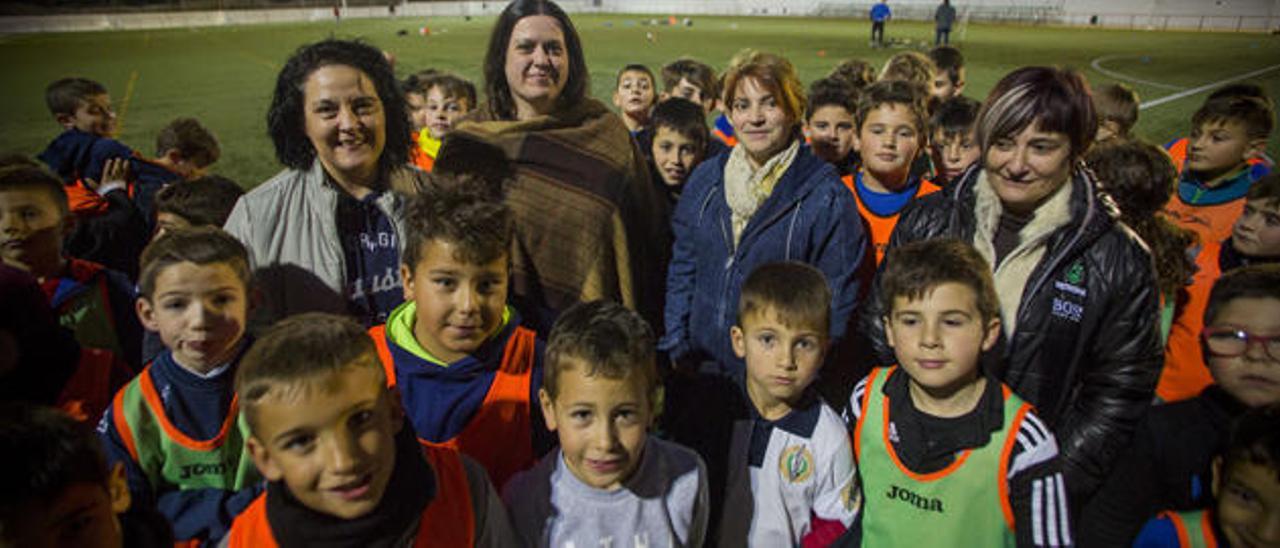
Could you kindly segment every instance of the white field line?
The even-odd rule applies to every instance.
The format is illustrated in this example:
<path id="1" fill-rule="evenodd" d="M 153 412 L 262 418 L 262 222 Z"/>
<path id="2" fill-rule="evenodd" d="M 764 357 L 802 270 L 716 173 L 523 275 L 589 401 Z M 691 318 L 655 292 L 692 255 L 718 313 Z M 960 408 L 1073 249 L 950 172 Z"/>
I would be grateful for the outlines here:
<path id="1" fill-rule="evenodd" d="M 1125 58 L 1137 58 L 1141 55 L 1122 54 L 1112 55 L 1104 56 L 1094 59 L 1091 63 L 1091 67 L 1096 71 L 1111 78 L 1125 81 L 1173 91 L 1181 91 L 1186 88 L 1177 86 L 1150 81 L 1137 78 L 1104 68 L 1101 63 L 1108 61 Z"/>
<path id="2" fill-rule="evenodd" d="M 1276 64 L 1260 69 L 1221 80 L 1190 89 L 1185 90 L 1140 104 L 1138 109 L 1143 110 L 1157 106 L 1203 92 L 1217 87 L 1263 74 L 1280 68 L 1280 64 Z"/>

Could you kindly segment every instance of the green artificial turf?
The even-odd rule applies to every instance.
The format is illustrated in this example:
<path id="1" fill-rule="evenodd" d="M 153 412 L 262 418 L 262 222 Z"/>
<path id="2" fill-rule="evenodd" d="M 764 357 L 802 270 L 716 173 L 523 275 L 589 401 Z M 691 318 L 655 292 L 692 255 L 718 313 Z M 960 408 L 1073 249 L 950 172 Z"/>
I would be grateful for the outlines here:
<path id="1" fill-rule="evenodd" d="M 396 55 L 399 75 L 430 67 L 457 72 L 482 86 L 480 71 L 492 18 L 405 18 L 352 20 L 192 29 L 15 35 L 0 36 L 0 62 L 3 66 L 0 111 L 0 151 L 39 152 L 59 131 L 43 102 L 43 87 L 58 77 L 81 74 L 106 84 L 123 123 L 119 139 L 150 156 L 156 132 L 174 116 L 195 116 L 215 131 L 223 146 L 223 157 L 211 170 L 252 188 L 279 170 L 265 127 L 265 115 L 276 73 L 291 51 L 300 45 L 330 36 L 360 37 Z M 969 83 L 965 94 L 979 99 L 1007 71 L 1028 64 L 1058 64 L 1080 68 L 1095 86 L 1115 81 L 1091 68 L 1091 61 L 1109 55 L 1103 68 L 1162 85 L 1132 84 L 1145 101 L 1174 93 L 1173 88 L 1193 88 L 1276 64 L 1280 59 L 1280 37 L 1257 34 L 1166 32 L 972 24 L 953 32 L 953 43 L 966 55 Z M 839 60 L 857 56 L 879 64 L 902 48 L 927 49 L 933 30 L 928 23 L 890 22 L 886 37 L 901 42 L 892 49 L 868 48 L 869 23 L 861 19 L 694 17 L 692 27 L 642 26 L 647 17 L 620 15 L 580 15 L 573 17 L 584 42 L 594 95 L 608 102 L 617 69 L 627 63 L 644 63 L 654 69 L 681 55 L 692 55 L 720 69 L 738 49 L 749 47 L 777 52 L 790 58 L 806 83 L 822 76 Z M 1140 136 L 1160 143 L 1187 133 L 1190 116 L 1206 95 L 1201 93 L 1142 111 L 1136 131 Z M 1250 79 L 1265 86 L 1272 97 L 1280 97 L 1280 69 Z M 1273 135 L 1268 154 L 1280 158 L 1280 140 Z M 428 37 L 417 32 L 424 24 L 432 30 Z M 657 41 L 645 39 L 651 30 Z"/>

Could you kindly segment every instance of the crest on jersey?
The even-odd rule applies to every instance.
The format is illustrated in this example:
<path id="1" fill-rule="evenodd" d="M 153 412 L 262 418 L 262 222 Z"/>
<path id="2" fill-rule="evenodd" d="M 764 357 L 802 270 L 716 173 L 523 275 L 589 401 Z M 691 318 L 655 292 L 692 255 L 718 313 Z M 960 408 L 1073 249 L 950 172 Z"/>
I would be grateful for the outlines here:
<path id="1" fill-rule="evenodd" d="M 783 450 L 779 460 L 779 466 L 780 474 L 788 481 L 792 483 L 800 483 L 809 479 L 813 472 L 813 459 L 811 453 L 805 445 L 794 445 Z"/>

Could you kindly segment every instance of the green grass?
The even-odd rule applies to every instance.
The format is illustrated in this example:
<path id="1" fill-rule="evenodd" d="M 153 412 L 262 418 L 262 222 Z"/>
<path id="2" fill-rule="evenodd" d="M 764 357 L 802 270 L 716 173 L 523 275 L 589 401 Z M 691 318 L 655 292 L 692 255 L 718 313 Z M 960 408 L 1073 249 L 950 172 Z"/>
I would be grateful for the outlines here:
<path id="1" fill-rule="evenodd" d="M 212 170 L 252 188 L 279 170 L 264 124 L 275 75 L 293 48 L 332 35 L 363 38 L 397 56 L 397 72 L 403 75 L 429 66 L 454 71 L 479 82 L 481 64 L 492 19 L 431 18 L 429 38 L 416 34 L 423 18 L 306 23 L 194 29 L 0 36 L 0 66 L 4 67 L 0 106 L 0 149 L 37 154 L 58 131 L 43 102 L 43 87 L 56 78 L 75 73 L 100 80 L 109 88 L 123 123 L 120 139 L 146 154 L 151 154 L 155 133 L 171 118 L 187 115 L 199 118 L 216 132 L 223 145 L 223 157 Z M 1007 71 L 1028 64 L 1058 64 L 1080 68 L 1095 86 L 1113 81 L 1090 68 L 1090 61 L 1104 55 L 1124 55 L 1107 62 L 1104 68 L 1163 84 L 1191 88 L 1275 64 L 1280 57 L 1280 38 L 1257 34 L 1128 31 L 973 24 L 953 37 L 968 60 L 969 84 L 965 94 L 979 98 Z M 857 56 L 880 64 L 896 50 L 868 49 L 868 22 L 842 19 L 696 17 L 694 27 L 657 28 L 657 44 L 647 42 L 635 16 L 583 15 L 574 18 L 585 45 L 594 95 L 608 101 L 617 68 L 635 61 L 655 69 L 679 55 L 692 55 L 721 68 L 736 50 L 746 47 L 775 51 L 792 59 L 805 83 L 824 75 L 839 59 Z M 1158 143 L 1186 133 L 1190 115 L 1205 97 L 1201 93 L 1141 112 L 1137 134 Z M 893 22 L 886 34 L 922 47 L 932 36 L 931 24 Z M 1252 79 L 1265 86 L 1272 97 L 1280 97 L 1280 70 Z M 1174 92 L 1141 84 L 1133 85 L 1145 101 Z M 1280 139 L 1273 138 L 1268 154 L 1280 158 Z M 409 36 L 396 36 L 398 29 L 410 30 Z"/>

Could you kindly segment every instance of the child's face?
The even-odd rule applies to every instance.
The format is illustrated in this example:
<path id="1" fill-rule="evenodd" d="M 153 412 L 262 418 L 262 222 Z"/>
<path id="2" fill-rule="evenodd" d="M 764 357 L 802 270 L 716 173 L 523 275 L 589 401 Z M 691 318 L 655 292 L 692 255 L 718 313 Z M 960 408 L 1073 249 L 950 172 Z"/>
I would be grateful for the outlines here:
<path id="1" fill-rule="evenodd" d="M 613 96 L 613 103 L 625 113 L 634 116 L 647 115 L 648 110 L 654 105 L 655 93 L 653 83 L 651 78 L 643 72 L 637 71 L 626 71 L 618 78 L 618 84 Z"/>
<path id="2" fill-rule="evenodd" d="M 429 128 L 432 136 L 436 139 L 443 139 L 451 130 L 457 120 L 469 112 L 472 105 L 468 104 L 466 98 L 460 97 L 446 96 L 443 88 L 439 86 L 433 86 L 428 92 L 425 99 L 425 105 L 426 117 L 425 126 Z"/>
<path id="3" fill-rule="evenodd" d="M 413 131 L 416 134 L 426 127 L 428 122 L 428 114 L 426 110 L 426 97 L 423 93 L 407 92 L 405 96 L 409 116 L 412 123 Z"/>
<path id="4" fill-rule="evenodd" d="M 756 78 L 748 76 L 739 80 L 734 100 L 730 108 L 729 117 L 737 135 L 739 142 L 745 149 L 750 160 L 758 165 L 762 165 L 789 145 L 795 120 L 783 109 L 779 98 L 770 90 L 762 85 Z"/>
<path id="5" fill-rule="evenodd" d="M 1262 464 L 1252 462 L 1245 458 L 1236 458 L 1224 466 L 1225 473 L 1217 490 L 1217 520 L 1229 546 L 1253 548 L 1280 546 L 1280 483 L 1274 463 Z"/>
<path id="6" fill-rule="evenodd" d="M 61 209 L 50 192 L 37 188 L 18 188 L 0 191 L 0 257 L 5 263 L 25 269 L 38 264 L 51 264 L 58 261 L 62 252 L 62 240 L 69 228 Z"/>
<path id="7" fill-rule="evenodd" d="M 1276 199 L 1267 200 L 1253 199 L 1246 202 L 1243 213 L 1234 226 L 1232 234 L 1232 244 L 1236 251 L 1251 257 L 1273 258 L 1280 257 L 1280 200 Z"/>
<path id="8" fill-rule="evenodd" d="M 436 358 L 449 362 L 455 361 L 477 350 L 499 327 L 505 306 L 508 290 L 508 259 L 505 254 L 486 264 L 472 264 L 459 259 L 457 246 L 451 242 L 433 239 L 422 244 L 420 259 L 411 271 L 407 265 L 401 265 L 400 273 L 404 284 L 404 298 L 416 302 L 414 334 L 417 341 Z"/>
<path id="9" fill-rule="evenodd" d="M 75 129 L 103 137 L 114 137 L 116 129 L 116 116 L 111 107 L 111 101 L 108 94 L 100 94 L 81 99 L 74 113 L 70 115 L 62 114 L 57 117 L 59 122 L 67 129 Z"/>
<path id="10" fill-rule="evenodd" d="M 396 399 L 377 373 L 376 356 L 359 357 L 358 362 L 300 386 L 276 389 L 254 405 L 253 434 L 245 444 L 262 475 L 270 481 L 283 481 L 291 494 L 311 510 L 343 519 L 353 519 L 366 515 L 378 506 L 395 466 L 396 454 L 394 435 L 402 427 L 403 417 Z"/>
<path id="11" fill-rule="evenodd" d="M 806 125 L 806 134 L 810 137 L 813 153 L 825 161 L 835 164 L 845 162 L 854 145 L 854 115 L 840 105 L 825 105 L 815 109 Z"/>
<path id="12" fill-rule="evenodd" d="M 1185 168 L 1207 180 L 1232 172 L 1242 166 L 1246 160 L 1258 154 L 1265 145 L 1265 139 L 1249 139 L 1243 122 L 1231 120 L 1219 120 L 1205 123 L 1193 128 L 1189 140 Z"/>
<path id="13" fill-rule="evenodd" d="M 639 465 L 652 416 L 649 390 L 638 373 L 632 372 L 621 378 L 610 378 L 601 374 L 587 376 L 588 365 L 575 358 L 566 356 L 568 363 L 560 372 L 557 380 L 558 393 L 553 399 L 544 388 L 538 394 L 548 429 L 557 432 L 565 466 L 582 482 L 597 489 L 612 490 L 620 488 Z"/>
<path id="14" fill-rule="evenodd" d="M 944 101 L 962 93 L 965 86 L 964 75 L 964 69 L 962 68 L 957 71 L 959 81 L 953 82 L 948 72 L 944 70 L 940 70 L 934 74 L 930 94 L 939 101 Z"/>
<path id="15" fill-rule="evenodd" d="M 969 166 L 978 161 L 981 155 L 974 132 L 970 131 L 962 136 L 952 134 L 948 135 L 942 130 L 936 130 L 934 134 L 933 148 L 935 164 L 946 183 L 957 180 Z"/>
<path id="16" fill-rule="evenodd" d="M 652 146 L 652 155 L 659 174 L 665 184 L 669 186 L 678 186 L 683 184 L 695 166 L 703 160 L 704 148 L 694 139 L 684 135 L 668 126 L 660 126 L 656 128 Z"/>
<path id="17" fill-rule="evenodd" d="M 977 379 L 980 354 L 993 346 L 999 337 L 999 321 L 995 319 L 984 322 L 977 305 L 977 296 L 969 286 L 954 282 L 946 282 L 926 291 L 922 298 L 913 300 L 903 296 L 894 297 L 890 315 L 884 321 L 888 342 L 894 349 L 898 363 L 911 378 L 913 383 L 922 387 L 930 394 L 951 394 Z"/>
<path id="18" fill-rule="evenodd" d="M 232 359 L 244 334 L 248 309 L 246 284 L 228 263 L 197 264 L 190 262 L 181 262 L 163 268 L 156 278 L 154 290 L 150 298 L 140 297 L 136 304 L 138 316 L 147 329 L 158 332 L 165 345 L 179 364 L 191 370 L 202 373 L 210 371 Z"/>
<path id="19" fill-rule="evenodd" d="M 681 78 L 678 84 L 666 95 L 672 97 L 677 97 L 686 99 L 702 106 L 706 112 L 710 113 L 714 106 L 715 98 L 705 93 L 701 87 L 691 82 L 686 78 Z"/>
<path id="20" fill-rule="evenodd" d="M 1215 381 L 1227 392 L 1246 405 L 1257 407 L 1280 402 L 1280 350 L 1268 351 L 1267 346 L 1276 347 L 1280 341 L 1274 341 L 1269 344 L 1251 340 L 1239 355 L 1229 356 L 1221 352 L 1215 352 L 1213 339 L 1220 337 L 1229 355 L 1239 352 L 1238 332 L 1242 331 L 1253 336 L 1280 336 L 1280 299 L 1266 298 L 1236 298 L 1222 306 L 1212 324 L 1206 327 L 1206 332 L 1219 332 L 1207 336 L 1205 357 Z"/>
<path id="21" fill-rule="evenodd" d="M 874 181 L 889 190 L 896 190 L 906 183 L 912 163 L 918 154 L 924 137 L 917 130 L 917 120 L 909 108 L 901 104 L 886 103 L 870 111 L 860 128 L 858 145 L 866 175 L 873 177 Z"/>
<path id="22" fill-rule="evenodd" d="M 738 357 L 745 359 L 747 392 L 759 412 L 768 420 L 777 420 L 791 410 L 815 378 L 822 364 L 828 341 L 828 332 L 815 326 L 789 325 L 780 318 L 775 309 L 767 308 L 740 318 L 741 326 L 733 326 L 730 333 L 733 350 Z"/>

